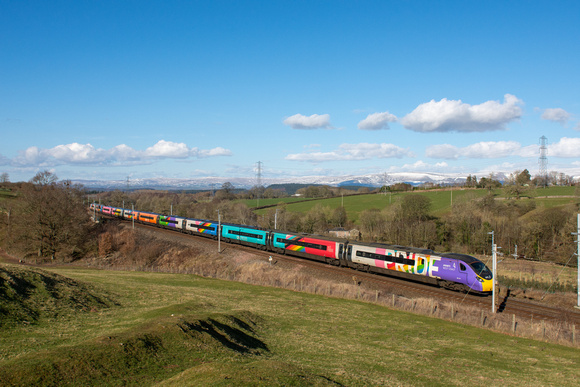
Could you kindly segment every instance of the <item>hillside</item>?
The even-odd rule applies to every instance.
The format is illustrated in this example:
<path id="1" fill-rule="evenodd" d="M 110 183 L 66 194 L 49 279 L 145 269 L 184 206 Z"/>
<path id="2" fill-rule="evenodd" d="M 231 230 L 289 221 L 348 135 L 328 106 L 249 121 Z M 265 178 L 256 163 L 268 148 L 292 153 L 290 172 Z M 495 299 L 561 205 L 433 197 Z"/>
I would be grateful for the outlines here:
<path id="1" fill-rule="evenodd" d="M 513 337 L 473 327 L 390 309 L 374 304 L 181 274 L 108 271 L 53 267 L 44 277 L 68 284 L 89 284 L 115 294 L 122 306 L 97 313 L 62 314 L 48 326 L 26 326 L 0 331 L 0 381 L 10 385 L 207 385 L 404 385 L 574 385 L 579 378 L 577 349 L 533 340 Z M 18 269 L 18 278 L 38 278 L 37 270 Z M 60 299 L 54 292 L 45 301 Z"/>
<path id="2" fill-rule="evenodd" d="M 80 312 L 94 312 L 109 308 L 117 303 L 110 295 L 91 286 L 78 281 L 39 269 L 34 269 L 12 265 L 0 264 L 0 322 L 0 327 L 5 328 L 11 326 L 35 324 L 64 315 L 69 315 Z"/>

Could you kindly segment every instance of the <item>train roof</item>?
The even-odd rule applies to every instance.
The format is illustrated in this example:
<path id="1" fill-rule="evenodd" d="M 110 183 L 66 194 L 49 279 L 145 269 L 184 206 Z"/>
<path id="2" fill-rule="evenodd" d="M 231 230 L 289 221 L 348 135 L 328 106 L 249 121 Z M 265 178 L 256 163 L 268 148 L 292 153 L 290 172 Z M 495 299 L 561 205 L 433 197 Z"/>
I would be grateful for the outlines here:
<path id="1" fill-rule="evenodd" d="M 301 232 L 292 232 L 284 230 L 276 229 L 270 229 L 268 230 L 278 234 L 285 234 L 299 236 L 312 238 L 317 239 L 322 239 L 336 242 L 340 242 L 344 243 L 347 242 L 347 239 L 333 236 L 316 234 L 313 234 Z"/>
<path id="2" fill-rule="evenodd" d="M 468 264 L 475 262 L 480 262 L 480 260 L 470 255 L 457 253 L 453 253 L 447 252 L 448 253 L 439 254 L 443 257 L 451 258 L 463 261 L 467 263 Z"/>
<path id="3" fill-rule="evenodd" d="M 352 244 L 360 245 L 378 248 L 392 249 L 393 250 L 407 251 L 421 254 L 430 255 L 434 254 L 434 251 L 430 249 L 419 248 L 397 245 L 393 245 L 384 243 L 374 242 L 367 243 L 367 242 L 350 241 L 349 243 Z"/>

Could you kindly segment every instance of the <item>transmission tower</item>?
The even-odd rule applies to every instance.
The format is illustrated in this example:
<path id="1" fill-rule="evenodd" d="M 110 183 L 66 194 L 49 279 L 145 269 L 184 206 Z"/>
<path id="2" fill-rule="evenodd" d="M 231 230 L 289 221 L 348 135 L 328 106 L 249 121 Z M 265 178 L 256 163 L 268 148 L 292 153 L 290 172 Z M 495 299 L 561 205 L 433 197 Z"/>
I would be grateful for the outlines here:
<path id="1" fill-rule="evenodd" d="M 547 157 L 547 138 L 543 135 L 540 139 L 540 147 L 539 168 L 539 175 L 542 181 L 543 187 L 547 186 L 548 181 L 547 180 L 547 166 L 548 162 Z"/>
<path id="2" fill-rule="evenodd" d="M 257 207 L 259 207 L 259 201 L 261 196 L 262 186 L 262 162 L 258 160 L 257 165 L 256 171 L 257 187 L 256 185 L 257 191 Z"/>
<path id="3" fill-rule="evenodd" d="M 262 163 L 263 162 L 259 161 L 257 163 L 256 175 L 257 173 L 257 186 L 260 187 L 262 186 Z"/>

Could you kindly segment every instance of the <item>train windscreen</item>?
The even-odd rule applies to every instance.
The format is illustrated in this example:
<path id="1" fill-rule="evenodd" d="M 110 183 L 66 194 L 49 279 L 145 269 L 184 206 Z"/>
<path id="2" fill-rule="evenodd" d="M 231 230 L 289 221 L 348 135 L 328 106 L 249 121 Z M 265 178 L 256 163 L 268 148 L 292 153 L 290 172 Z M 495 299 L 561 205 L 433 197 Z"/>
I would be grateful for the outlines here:
<path id="1" fill-rule="evenodd" d="M 476 262 L 471 262 L 470 265 L 472 267 L 476 274 L 477 274 L 481 277 L 488 280 L 492 278 L 492 274 L 491 272 L 483 262 L 479 261 L 474 261 Z"/>

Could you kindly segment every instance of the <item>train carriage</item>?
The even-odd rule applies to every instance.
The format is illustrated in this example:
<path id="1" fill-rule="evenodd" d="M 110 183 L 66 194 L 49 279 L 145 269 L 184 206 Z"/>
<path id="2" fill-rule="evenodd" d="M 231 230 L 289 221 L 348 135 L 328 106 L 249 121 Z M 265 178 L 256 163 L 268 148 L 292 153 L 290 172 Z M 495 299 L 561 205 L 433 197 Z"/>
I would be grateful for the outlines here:
<path id="1" fill-rule="evenodd" d="M 185 227 L 186 218 L 169 215 L 160 215 L 158 221 L 160 226 L 167 228 L 174 229 L 183 230 Z"/>
<path id="2" fill-rule="evenodd" d="M 258 228 L 241 225 L 231 224 L 222 224 L 221 234 L 226 242 L 235 242 L 241 244 L 259 248 L 265 250 L 268 236 L 268 231 L 259 229 Z"/>
<path id="3" fill-rule="evenodd" d="M 157 225 L 158 223 L 159 215 L 154 213 L 140 212 L 139 212 L 135 214 L 136 221 L 137 220 L 142 223 Z"/>
<path id="4" fill-rule="evenodd" d="M 185 231 L 191 234 L 196 235 L 200 235 L 206 237 L 210 237 L 216 239 L 218 234 L 218 223 L 206 220 L 194 219 L 185 219 Z"/>
<path id="5" fill-rule="evenodd" d="M 123 212 L 123 219 L 132 220 L 135 215 L 135 220 L 136 218 L 136 214 L 137 216 L 138 212 L 133 210 L 125 209 Z"/>
<path id="6" fill-rule="evenodd" d="M 305 234 L 296 234 L 272 231 L 269 244 L 272 246 L 271 250 L 287 254 L 300 256 L 327 262 L 334 265 L 339 265 L 346 244 L 346 240 L 335 239 L 328 237 L 321 237 Z"/>
<path id="7" fill-rule="evenodd" d="M 437 279 L 432 279 L 418 278 L 418 276 L 431 277 L 429 274 L 433 269 L 433 264 L 437 259 L 432 250 L 415 248 L 377 243 L 349 242 L 345 256 L 346 266 L 360 270 L 385 274 L 410 279 L 420 280 L 427 283 L 437 284 Z"/>
<path id="8" fill-rule="evenodd" d="M 111 213 L 111 215 L 117 217 L 122 218 L 123 214 L 123 210 L 124 209 L 120 208 L 113 207 Z"/>

